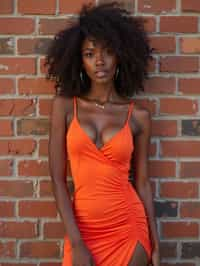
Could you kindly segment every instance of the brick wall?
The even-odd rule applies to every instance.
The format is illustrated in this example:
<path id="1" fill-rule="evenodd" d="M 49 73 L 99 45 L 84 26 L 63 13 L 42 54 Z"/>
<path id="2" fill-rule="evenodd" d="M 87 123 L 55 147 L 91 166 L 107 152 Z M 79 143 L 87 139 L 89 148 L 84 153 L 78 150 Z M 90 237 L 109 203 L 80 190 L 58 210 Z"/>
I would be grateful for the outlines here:
<path id="1" fill-rule="evenodd" d="M 50 40 L 55 32 L 64 27 L 67 23 L 66 18 L 71 14 L 75 14 L 83 1 L 51 0 L 0 0 L 0 151 L 0 266 L 23 265 L 30 266 L 59 266 L 62 255 L 62 248 L 63 228 L 56 210 L 48 171 L 47 152 L 49 121 L 49 113 L 54 90 L 51 83 L 45 81 L 44 54 Z M 135 14 L 147 17 L 146 29 L 149 33 L 152 45 L 156 50 L 154 54 L 154 60 L 149 69 L 151 78 L 145 85 L 146 94 L 136 100 L 151 110 L 153 118 L 152 141 L 150 152 L 150 176 L 154 193 L 158 228 L 161 240 L 162 266 L 180 265 L 187 266 L 195 266 L 200 265 L 200 205 L 199 193 L 200 163 L 200 121 L 199 117 L 200 99 L 200 20 L 199 16 L 200 4 L 199 0 L 164 0 L 160 1 L 152 0 L 124 0 L 124 5 Z"/>

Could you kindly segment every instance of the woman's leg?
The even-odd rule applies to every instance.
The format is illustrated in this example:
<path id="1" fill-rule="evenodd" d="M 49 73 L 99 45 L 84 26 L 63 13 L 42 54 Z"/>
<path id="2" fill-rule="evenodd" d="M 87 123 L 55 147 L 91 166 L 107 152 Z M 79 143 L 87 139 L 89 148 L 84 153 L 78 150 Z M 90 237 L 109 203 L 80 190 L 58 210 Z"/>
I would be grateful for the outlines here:
<path id="1" fill-rule="evenodd" d="M 148 262 L 148 256 L 144 248 L 138 240 L 133 254 L 129 262 L 128 266 L 147 266 Z"/>

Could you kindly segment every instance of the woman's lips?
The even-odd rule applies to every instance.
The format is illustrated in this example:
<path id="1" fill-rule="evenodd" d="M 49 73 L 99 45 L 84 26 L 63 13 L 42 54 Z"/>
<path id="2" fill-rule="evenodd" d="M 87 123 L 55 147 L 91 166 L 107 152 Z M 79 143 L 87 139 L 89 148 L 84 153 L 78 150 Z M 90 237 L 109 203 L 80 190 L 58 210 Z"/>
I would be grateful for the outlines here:
<path id="1" fill-rule="evenodd" d="M 103 77 L 107 75 L 107 72 L 105 71 L 97 71 L 96 70 L 95 75 L 100 78 Z"/>

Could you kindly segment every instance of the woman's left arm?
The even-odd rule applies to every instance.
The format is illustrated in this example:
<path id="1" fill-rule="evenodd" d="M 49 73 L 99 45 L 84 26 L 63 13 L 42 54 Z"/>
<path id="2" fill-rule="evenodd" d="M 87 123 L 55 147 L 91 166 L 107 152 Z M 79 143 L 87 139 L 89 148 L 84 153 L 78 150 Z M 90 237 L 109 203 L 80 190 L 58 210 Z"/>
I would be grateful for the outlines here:
<path id="1" fill-rule="evenodd" d="M 138 123 L 139 129 L 139 133 L 135 137 L 134 146 L 135 144 L 134 159 L 135 185 L 135 188 L 138 194 L 144 205 L 144 206 L 148 220 L 149 227 L 150 231 L 150 235 L 152 244 L 153 252 L 157 258 L 151 259 L 158 261 L 159 259 L 159 239 L 157 231 L 156 221 L 154 207 L 153 202 L 152 191 L 150 181 L 148 175 L 148 156 L 150 143 L 151 127 L 151 118 L 150 114 L 147 110 L 141 109 L 143 110 L 137 110 L 137 118 L 135 117 Z M 154 261 L 153 265 L 159 265 L 159 262 L 155 263 Z"/>

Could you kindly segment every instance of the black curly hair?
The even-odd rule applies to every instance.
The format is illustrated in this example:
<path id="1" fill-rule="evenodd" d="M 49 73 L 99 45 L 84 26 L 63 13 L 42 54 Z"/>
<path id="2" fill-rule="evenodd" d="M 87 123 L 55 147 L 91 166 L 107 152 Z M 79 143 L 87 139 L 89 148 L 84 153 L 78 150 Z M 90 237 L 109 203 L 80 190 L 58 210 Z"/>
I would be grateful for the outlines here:
<path id="1" fill-rule="evenodd" d="M 56 94 L 69 97 L 78 96 L 82 96 L 90 91 L 90 79 L 84 71 L 84 82 L 81 81 L 80 74 L 82 67 L 81 47 L 84 39 L 92 37 L 100 42 L 104 42 L 113 49 L 117 56 L 119 61 L 119 73 L 115 82 L 116 92 L 121 96 L 129 97 L 144 89 L 144 79 L 148 77 L 148 60 L 153 59 L 152 54 L 153 50 L 150 46 L 148 37 L 144 27 L 145 18 L 132 16 L 128 11 L 124 9 L 116 2 L 106 4 L 102 4 L 97 6 L 83 5 L 77 20 L 72 23 L 71 26 L 57 33 L 50 46 L 45 59 L 45 66 L 47 66 L 47 78 L 55 81 Z"/>

